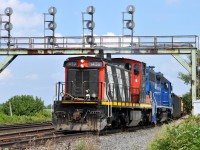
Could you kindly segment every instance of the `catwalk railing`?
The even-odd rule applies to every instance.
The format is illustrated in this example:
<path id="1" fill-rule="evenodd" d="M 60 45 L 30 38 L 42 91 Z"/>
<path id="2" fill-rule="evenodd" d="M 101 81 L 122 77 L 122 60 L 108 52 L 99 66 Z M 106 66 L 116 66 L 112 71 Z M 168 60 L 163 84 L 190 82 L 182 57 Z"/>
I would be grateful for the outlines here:
<path id="1" fill-rule="evenodd" d="M 122 49 L 126 48 L 139 49 L 173 49 L 182 48 L 180 49 L 188 48 L 192 49 L 200 47 L 199 46 L 199 37 L 195 35 L 187 35 L 185 36 L 134 36 L 132 41 L 131 42 L 132 38 L 129 36 L 94 36 L 94 43 L 88 44 L 86 41 L 86 37 L 79 36 L 69 37 L 53 37 L 55 38 L 49 37 L 13 37 L 7 38 L 9 37 L 0 37 L 0 50 L 7 49 L 31 49 L 29 50 L 38 49 L 98 49 L 115 48 Z"/>

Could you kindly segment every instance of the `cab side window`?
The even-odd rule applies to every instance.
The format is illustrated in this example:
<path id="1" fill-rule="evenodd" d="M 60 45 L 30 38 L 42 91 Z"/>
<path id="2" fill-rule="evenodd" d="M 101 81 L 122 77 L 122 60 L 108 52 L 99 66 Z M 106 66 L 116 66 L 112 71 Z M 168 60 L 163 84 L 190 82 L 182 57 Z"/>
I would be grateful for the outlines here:
<path id="1" fill-rule="evenodd" d="M 164 83 L 164 88 L 166 92 L 168 89 L 168 84 L 166 83 Z"/>
<path id="2" fill-rule="evenodd" d="M 134 75 L 139 75 L 139 66 L 140 65 L 136 64 L 134 66 Z"/>

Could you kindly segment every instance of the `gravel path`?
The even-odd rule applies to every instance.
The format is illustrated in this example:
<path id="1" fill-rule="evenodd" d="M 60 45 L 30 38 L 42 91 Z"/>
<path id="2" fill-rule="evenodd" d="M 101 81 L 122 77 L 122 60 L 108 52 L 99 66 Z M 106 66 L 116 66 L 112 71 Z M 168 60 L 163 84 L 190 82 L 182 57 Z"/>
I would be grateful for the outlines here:
<path id="1" fill-rule="evenodd" d="M 45 146 L 37 147 L 33 147 L 28 150 L 64 150 L 62 149 L 69 150 L 146 150 L 147 147 L 149 142 L 153 140 L 154 135 L 159 132 L 160 128 L 161 127 L 154 127 L 154 128 L 139 130 L 135 132 L 122 133 L 107 135 L 108 136 L 103 136 L 91 138 L 79 139 L 71 141 L 67 141 L 54 144 L 53 145 L 50 141 L 49 143 L 47 142 Z"/>

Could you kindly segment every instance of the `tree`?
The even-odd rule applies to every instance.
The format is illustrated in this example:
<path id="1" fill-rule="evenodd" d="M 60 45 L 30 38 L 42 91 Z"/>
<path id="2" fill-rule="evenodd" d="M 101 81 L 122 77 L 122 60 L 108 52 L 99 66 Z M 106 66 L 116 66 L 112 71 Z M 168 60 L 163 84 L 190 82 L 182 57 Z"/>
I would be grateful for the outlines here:
<path id="1" fill-rule="evenodd" d="M 54 106 L 51 104 L 50 104 L 46 106 L 46 109 L 50 109 Z"/>
<path id="2" fill-rule="evenodd" d="M 189 93 L 184 94 L 182 99 L 184 104 L 184 111 L 186 112 L 183 112 L 187 114 L 191 113 L 192 109 L 192 97 L 191 92 L 187 92 Z"/>
<path id="3" fill-rule="evenodd" d="M 189 84 L 191 84 L 192 77 L 191 73 L 185 74 L 181 72 L 178 73 L 178 78 L 179 78 L 184 81 L 184 83 L 188 85 Z M 192 59 L 190 55 L 188 55 L 188 60 L 184 60 L 189 64 L 191 64 L 192 60 L 191 62 Z"/>
<path id="4" fill-rule="evenodd" d="M 13 116 L 14 115 L 20 116 L 25 115 L 30 116 L 28 115 L 33 115 L 38 112 L 42 111 L 45 107 L 44 108 L 44 103 L 40 98 L 36 97 L 34 98 L 33 96 L 29 95 L 23 95 L 19 96 L 15 96 L 11 98 L 5 103 L 2 104 L 2 110 L 5 114 L 10 115 L 9 103 L 11 103 L 12 109 Z"/>
<path id="5" fill-rule="evenodd" d="M 185 107 L 186 113 L 190 113 L 192 109 L 192 102 L 191 89 L 189 92 L 183 95 L 183 102 Z M 192 79 L 192 75 L 190 73 L 186 74 L 182 73 L 183 72 L 179 72 L 178 77 L 179 78 L 184 81 L 184 83 L 188 85 L 189 84 L 193 84 L 191 83 Z M 197 67 L 197 94 L 197 98 L 200 98 L 200 70 L 198 70 L 199 67 Z M 200 55 L 198 55 L 197 58 L 197 66 L 200 66 Z M 191 63 L 191 58 L 189 55 L 188 60 L 186 60 L 190 65 Z"/>

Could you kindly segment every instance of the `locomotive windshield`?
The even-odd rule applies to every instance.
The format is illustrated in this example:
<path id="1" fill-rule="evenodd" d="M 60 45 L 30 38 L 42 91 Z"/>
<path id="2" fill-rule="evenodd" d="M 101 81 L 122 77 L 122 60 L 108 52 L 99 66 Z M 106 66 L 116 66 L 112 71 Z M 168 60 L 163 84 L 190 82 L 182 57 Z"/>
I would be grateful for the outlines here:
<path id="1" fill-rule="evenodd" d="M 70 69 L 68 70 L 67 81 L 67 93 L 68 93 L 74 97 L 81 97 L 83 98 L 87 96 L 91 98 L 92 99 L 94 99 L 98 97 L 98 88 L 99 74 L 98 69 Z"/>

